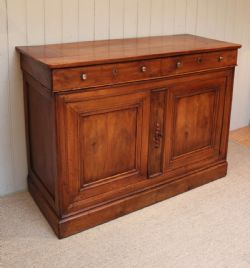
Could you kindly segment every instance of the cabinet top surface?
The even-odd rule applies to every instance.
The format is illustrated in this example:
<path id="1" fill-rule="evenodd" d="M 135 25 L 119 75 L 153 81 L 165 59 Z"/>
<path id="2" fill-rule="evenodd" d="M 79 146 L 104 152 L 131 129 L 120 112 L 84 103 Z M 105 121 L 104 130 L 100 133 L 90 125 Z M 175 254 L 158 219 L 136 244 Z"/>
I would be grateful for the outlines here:
<path id="1" fill-rule="evenodd" d="M 16 48 L 20 53 L 28 56 L 41 63 L 46 65 L 50 68 L 59 68 L 83 66 L 97 64 L 117 62 L 132 60 L 148 59 L 158 57 L 180 55 L 184 54 L 205 52 L 240 48 L 241 46 L 237 44 L 220 41 L 201 37 L 187 34 L 180 35 L 162 36 L 124 39 L 79 42 L 73 43 L 56 44 L 36 46 L 20 46 Z"/>

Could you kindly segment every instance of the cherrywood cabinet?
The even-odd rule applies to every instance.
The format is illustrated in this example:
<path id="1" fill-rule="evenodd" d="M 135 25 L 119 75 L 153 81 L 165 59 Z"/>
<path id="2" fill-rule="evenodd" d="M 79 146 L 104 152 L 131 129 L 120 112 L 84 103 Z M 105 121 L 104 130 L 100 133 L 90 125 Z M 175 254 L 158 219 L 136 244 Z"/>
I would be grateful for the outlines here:
<path id="1" fill-rule="evenodd" d="M 61 238 L 94 226 L 196 187 L 226 175 L 227 167 L 226 158 L 234 71 L 237 61 L 237 50 L 239 45 L 188 35 L 158 37 L 40 46 L 17 48 L 21 55 L 21 66 L 23 71 L 29 168 L 28 183 L 30 192 L 56 233 Z M 109 50 L 109 54 L 103 55 L 103 50 Z"/>

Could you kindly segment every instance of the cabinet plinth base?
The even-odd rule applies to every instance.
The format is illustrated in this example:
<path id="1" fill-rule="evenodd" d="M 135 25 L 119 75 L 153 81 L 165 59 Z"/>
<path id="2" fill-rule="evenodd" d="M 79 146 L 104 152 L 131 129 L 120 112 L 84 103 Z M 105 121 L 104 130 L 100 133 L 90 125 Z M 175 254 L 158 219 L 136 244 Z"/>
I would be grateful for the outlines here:
<path id="1" fill-rule="evenodd" d="M 214 166 L 180 177 L 174 181 L 159 185 L 138 193 L 132 194 L 115 201 L 103 205 L 103 204 L 95 208 L 60 220 L 51 208 L 37 187 L 32 182 L 32 178 L 29 176 L 29 191 L 55 232 L 58 238 L 64 238 L 71 235 L 119 217 L 166 199 L 187 191 L 207 183 L 225 176 L 227 172 L 227 162 L 225 161 Z"/>

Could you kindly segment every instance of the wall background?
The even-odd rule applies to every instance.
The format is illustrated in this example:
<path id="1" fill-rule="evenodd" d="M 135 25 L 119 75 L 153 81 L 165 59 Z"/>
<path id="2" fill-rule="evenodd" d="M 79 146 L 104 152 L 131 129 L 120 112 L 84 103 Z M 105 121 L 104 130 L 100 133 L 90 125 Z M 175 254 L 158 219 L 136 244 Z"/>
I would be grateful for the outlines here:
<path id="1" fill-rule="evenodd" d="M 160 35 L 168 34 L 189 33 L 240 43 L 244 45 L 239 54 L 239 66 L 236 72 L 231 129 L 238 128 L 249 124 L 250 112 L 250 32 L 249 28 L 250 22 L 249 14 L 250 0 L 0 0 L 0 196 L 9 193 L 25 189 L 27 172 L 22 86 L 22 79 L 19 67 L 19 58 L 15 50 L 16 45 L 30 45 L 90 40 Z"/>

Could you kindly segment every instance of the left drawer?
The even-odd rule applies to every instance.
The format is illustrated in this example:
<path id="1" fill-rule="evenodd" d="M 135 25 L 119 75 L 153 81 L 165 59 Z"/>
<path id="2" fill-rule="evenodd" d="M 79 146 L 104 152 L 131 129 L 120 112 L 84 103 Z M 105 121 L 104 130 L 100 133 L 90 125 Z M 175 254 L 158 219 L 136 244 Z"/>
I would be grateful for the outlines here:
<path id="1" fill-rule="evenodd" d="M 114 76 L 115 65 L 111 64 L 107 64 L 105 65 L 89 66 L 76 68 L 72 68 L 58 69 L 53 70 L 53 91 L 61 91 L 96 86 L 112 84 Z"/>
<path id="2" fill-rule="evenodd" d="M 74 68 L 57 69 L 53 70 L 53 91 L 60 91 L 76 89 L 92 87 L 114 84 L 151 79 L 161 77 L 161 59 L 154 59 L 150 60 L 133 61 L 121 63 L 107 64 Z"/>

